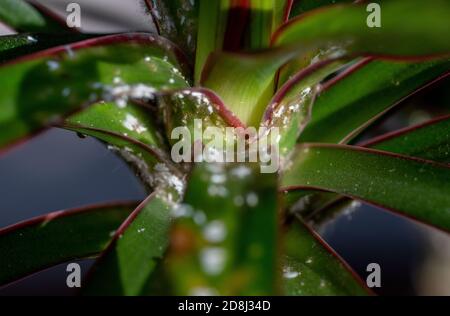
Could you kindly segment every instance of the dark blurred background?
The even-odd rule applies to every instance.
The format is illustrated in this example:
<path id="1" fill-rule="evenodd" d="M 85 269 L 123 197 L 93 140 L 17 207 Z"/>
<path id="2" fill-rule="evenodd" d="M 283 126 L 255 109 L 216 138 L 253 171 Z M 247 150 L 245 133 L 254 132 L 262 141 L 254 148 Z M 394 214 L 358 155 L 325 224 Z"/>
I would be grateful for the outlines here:
<path id="1" fill-rule="evenodd" d="M 91 138 L 80 139 L 75 133 L 57 129 L 51 129 L 25 144 L 0 157 L 0 228 L 16 222 L 53 211 L 108 201 L 143 199 L 145 195 L 144 189 L 127 165 L 101 143 Z M 450 295 L 450 239 L 446 234 L 370 206 L 360 205 L 338 217 L 319 232 L 331 246 L 365 279 L 367 275 L 366 266 L 373 262 L 380 264 L 382 275 L 382 287 L 376 292 L 387 295 Z M 78 0 L 82 7 L 83 21 L 83 30 L 90 32 L 117 32 L 130 30 L 153 31 L 153 26 L 143 8 L 140 0 Z M 368 135 L 375 135 L 393 129 L 420 122 L 435 115 L 447 113 L 450 107 L 449 79 L 409 99 L 388 119 L 383 121 L 381 126 L 370 131 Z M 65 270 L 65 263 L 0 289 L 0 295 L 71 295 L 75 292 L 67 288 L 65 282 L 67 274 Z M 63 13 L 67 4 L 74 1 L 58 0 L 37 1 Z M 92 260 L 82 260 L 82 271 L 87 272 Z M 8 32 L 0 28 L 0 33 Z"/>

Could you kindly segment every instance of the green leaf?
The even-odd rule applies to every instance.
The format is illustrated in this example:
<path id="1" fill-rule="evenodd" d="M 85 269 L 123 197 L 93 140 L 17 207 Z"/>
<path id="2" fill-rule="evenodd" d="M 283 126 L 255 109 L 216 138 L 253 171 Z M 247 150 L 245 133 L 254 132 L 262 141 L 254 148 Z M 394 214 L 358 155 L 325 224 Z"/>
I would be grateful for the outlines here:
<path id="1" fill-rule="evenodd" d="M 221 9 L 221 4 L 226 7 L 228 5 L 227 1 L 201 1 L 199 4 L 198 31 L 196 47 L 195 64 L 195 83 L 197 84 L 200 80 L 201 73 L 210 53 L 223 46 L 223 39 L 226 22 L 226 14 Z"/>
<path id="2" fill-rule="evenodd" d="M 71 34 L 69 37 L 65 34 L 50 34 L 31 33 L 27 34 L 23 34 L 0 36 L 0 64 L 10 60 L 17 59 L 18 57 L 33 53 L 46 49 L 87 39 L 92 37 L 91 35 L 79 34 Z"/>
<path id="3" fill-rule="evenodd" d="M 26 276 L 30 274 L 57 264 L 71 260 L 95 256 L 104 249 L 111 238 L 111 232 L 115 231 L 130 213 L 137 203 L 117 203 L 106 205 L 99 205 L 75 210 L 55 212 L 5 228 L 0 230 L 0 252 L 2 256 L 0 263 L 0 284 L 5 284 Z"/>
<path id="4" fill-rule="evenodd" d="M 350 3 L 355 1 L 353 0 L 295 0 L 290 13 L 290 18 L 293 18 L 299 15 L 303 14 L 307 12 L 324 6 L 331 5 L 338 3 Z"/>
<path id="5" fill-rule="evenodd" d="M 186 70 L 185 64 L 178 60 L 179 54 L 175 48 L 161 38 L 146 34 L 125 34 L 106 36 L 59 47 L 23 57 L 0 67 L 0 85 L 4 88 L 0 98 L 0 147 L 7 145 L 43 127 L 59 122 L 70 113 L 102 100 L 114 102 L 120 107 L 125 107 L 128 100 L 152 101 L 155 92 L 170 89 L 185 88 L 188 84 L 181 71 Z"/>
<path id="6" fill-rule="evenodd" d="M 101 129 L 119 134 L 138 141 L 146 145 L 151 145 L 157 148 L 164 148 L 165 145 L 162 138 L 155 126 L 155 123 L 151 120 L 151 116 L 155 116 L 151 109 L 128 102 L 125 107 L 120 108 L 113 102 L 100 102 L 89 107 L 71 116 L 66 120 L 66 124 L 73 125 L 79 125 L 91 128 Z"/>
<path id="7" fill-rule="evenodd" d="M 170 287 L 175 295 L 196 295 L 203 294 L 230 295 L 270 295 L 276 292 L 275 286 L 277 277 L 276 259 L 277 253 L 277 209 L 276 174 L 261 174 L 258 165 L 244 164 L 200 164 L 195 167 L 191 175 L 184 203 L 174 210 L 176 221 L 172 229 L 170 250 L 166 261 L 162 265 L 166 272 Z"/>
<path id="8" fill-rule="evenodd" d="M 206 87 L 213 90 L 223 99 L 225 104 L 237 115 L 242 122 L 249 126 L 259 126 L 263 113 L 269 101 L 273 94 L 274 77 L 276 72 L 288 59 L 273 53 L 268 53 L 265 55 L 251 54 L 241 55 L 237 53 L 214 53 L 210 57 L 203 71 L 202 75 L 201 84 Z"/>
<path id="9" fill-rule="evenodd" d="M 356 198 L 400 213 L 443 229 L 450 230 L 450 188 L 448 184 L 450 177 L 450 168 L 446 165 L 401 155 L 344 145 L 306 144 L 301 146 L 293 163 L 284 173 L 282 179 L 282 185 L 286 191 L 300 188 L 322 190 L 338 193 L 352 198 Z"/>
<path id="10" fill-rule="evenodd" d="M 170 220 L 170 209 L 166 201 L 153 193 L 132 213 L 117 231 L 113 240 L 94 266 L 91 272 L 91 276 L 83 290 L 84 295 L 140 295 L 146 287 L 149 279 L 159 260 L 161 260 L 168 244 L 168 239 Z"/>
<path id="11" fill-rule="evenodd" d="M 273 41 L 275 46 L 294 45 L 293 49 L 300 52 L 315 48 L 328 48 L 336 45 L 350 53 L 356 53 L 377 54 L 395 56 L 420 56 L 449 53 L 449 45 L 445 35 L 450 31 L 450 26 L 447 22 L 446 18 L 450 12 L 450 2 L 443 0 L 432 0 L 425 2 L 418 0 L 396 0 L 381 3 L 381 27 L 368 27 L 367 20 L 369 13 L 366 9 L 366 4 L 337 5 L 317 10 L 306 16 L 301 16 L 288 22 L 275 35 Z"/>
<path id="12" fill-rule="evenodd" d="M 162 185 L 166 188 L 167 192 L 171 194 L 175 198 L 180 195 L 180 191 L 178 187 L 167 182 L 165 176 L 170 174 L 175 178 L 182 182 L 183 174 L 172 162 L 167 156 L 165 152 L 153 146 L 150 146 L 137 140 L 106 129 L 107 130 L 96 128 L 88 127 L 81 125 L 75 125 L 65 124 L 61 126 L 66 129 L 71 130 L 83 135 L 88 135 L 96 138 L 108 144 L 108 148 L 118 154 L 128 163 L 134 168 L 136 172 L 146 187 L 150 190 Z"/>
<path id="13" fill-rule="evenodd" d="M 435 160 L 441 162 L 449 162 L 450 140 L 450 120 L 447 116 L 421 125 L 394 132 L 375 139 L 360 145 L 397 153 Z M 329 282 L 320 269 L 320 273 L 305 273 L 304 268 L 305 264 L 299 266 L 290 256 L 288 260 L 289 270 L 284 274 L 293 276 L 300 272 L 304 278 L 298 277 L 295 278 L 296 282 L 286 285 L 290 291 L 301 291 L 293 294 L 302 293 L 307 295 L 326 294 L 332 285 L 336 285 L 336 282 Z M 311 207 L 315 212 L 307 215 L 307 210 L 303 210 L 301 214 L 316 225 L 321 225 L 334 217 L 338 213 L 352 206 L 349 199 L 326 193 L 312 195 L 308 199 L 309 203 L 314 203 Z M 330 286 L 316 289 L 317 292 L 309 292 L 308 281 L 310 281 L 312 286 L 317 286 L 321 281 Z M 291 241 L 294 247 L 299 242 L 312 239 L 305 234 L 302 238 L 298 238 Z M 336 269 L 330 268 L 331 273 L 327 275 L 335 278 L 340 277 L 341 273 L 335 273 Z M 311 256 L 307 255 L 303 255 L 298 261 L 302 263 L 306 262 L 309 257 L 315 258 L 312 253 Z M 321 205 L 324 199 L 329 202 L 328 205 Z M 327 294 L 331 294 L 344 295 L 345 292 L 339 292 Z M 350 281 L 346 281 L 339 284 L 352 284 Z M 287 197 L 290 198 L 296 192 L 291 192 Z M 306 252 L 310 247 L 305 246 Z M 289 254 L 289 247 L 287 247 L 287 253 Z M 313 264 L 318 260 L 312 260 Z M 301 288 L 298 283 L 303 284 Z M 292 200 L 297 201 L 298 197 Z M 317 205 L 317 201 L 322 202 Z M 315 203 L 310 200 L 314 199 Z"/>
<path id="14" fill-rule="evenodd" d="M 211 91 L 199 88 L 174 90 L 158 93 L 159 113 L 156 108 L 143 105 L 129 104 L 121 110 L 116 104 L 103 102 L 92 106 L 70 117 L 62 127 L 87 135 L 95 137 L 113 146 L 116 151 L 137 170 L 139 176 L 150 189 L 161 183 L 157 177 L 153 175 L 162 164 L 178 177 L 183 179 L 182 169 L 175 165 L 167 154 L 168 147 L 163 140 L 165 135 L 171 146 L 180 140 L 171 134 L 175 127 L 186 128 L 192 133 L 188 135 L 196 135 L 196 127 L 202 131 L 208 127 L 220 128 L 224 136 L 226 126 L 243 126 L 225 107 L 219 98 Z M 159 122 L 150 119 L 151 115 L 154 119 L 157 115 L 163 121 L 167 134 L 161 136 L 156 126 Z M 193 144 L 195 139 L 191 138 L 189 143 Z M 171 189 L 173 195 L 180 195 Z M 201 121 L 201 128 L 197 125 Z"/>
<path id="15" fill-rule="evenodd" d="M 450 61 L 446 60 L 429 62 L 413 63 L 363 60 L 329 82 L 325 84 L 315 102 L 312 113 L 312 119 L 300 137 L 300 142 L 316 142 L 341 143 L 348 142 L 375 120 L 397 105 L 404 99 L 447 75 L 450 69 Z"/>
<path id="16" fill-rule="evenodd" d="M 188 128 L 191 137 L 189 143 L 193 143 L 196 139 L 194 138 L 199 131 L 203 131 L 209 127 L 220 128 L 223 136 L 226 133 L 225 128 L 229 126 L 236 127 L 244 127 L 243 123 L 230 111 L 226 107 L 218 96 L 212 91 L 202 88 L 192 88 L 188 89 L 176 90 L 160 94 L 158 99 L 160 107 L 160 116 L 162 119 L 165 127 L 166 135 L 172 145 L 180 140 L 175 135 L 171 135 L 176 127 Z M 201 141 L 204 139 L 197 139 Z"/>
<path id="17" fill-rule="evenodd" d="M 369 54 L 408 57 L 448 54 L 450 50 L 450 43 L 446 36 L 450 31 L 450 25 L 447 18 L 450 14 L 450 2 L 438 0 L 425 2 L 416 0 L 401 0 L 382 3 L 382 28 L 369 28 L 366 24 L 367 13 L 365 5 L 340 5 L 318 10 L 284 25 L 275 35 L 272 41 L 275 49 L 253 54 L 217 53 L 210 58 L 202 75 L 201 83 L 206 87 L 214 90 L 243 122 L 252 125 L 258 125 L 265 107 L 271 96 L 274 76 L 280 67 L 294 58 L 309 54 L 319 49 L 326 50 L 333 49 L 336 56 Z"/>
<path id="18" fill-rule="evenodd" d="M 200 1 L 199 26 L 195 72 L 195 82 L 216 91 L 217 86 L 211 86 L 205 81 L 211 66 L 218 50 L 235 51 L 266 48 L 270 45 L 270 39 L 274 31 L 286 18 L 286 14 L 290 5 L 290 1 L 282 0 L 268 0 L 234 1 L 227 0 L 223 1 Z M 234 91 L 240 96 L 241 105 L 247 105 L 246 97 L 250 90 L 243 89 Z M 266 87 L 265 102 L 273 94 L 269 83 Z M 242 76 L 253 76 L 253 73 L 245 73 L 245 66 L 239 74 L 240 81 L 245 80 Z M 236 106 L 224 101 L 234 113 L 240 114 L 237 110 Z M 237 115 L 245 123 L 249 123 L 245 116 Z M 232 84 L 228 79 L 221 81 L 225 85 Z M 262 110 L 255 115 L 261 118 Z M 255 126 L 259 126 L 259 121 L 254 124 Z M 277 68 L 272 69 L 272 75 Z M 273 86 L 273 76 L 270 80 Z M 225 71 L 226 65 L 222 69 Z M 224 75 L 229 76 L 224 71 Z M 226 91 L 226 87 L 221 90 Z"/>
<path id="19" fill-rule="evenodd" d="M 188 53 L 190 57 L 193 57 L 195 53 L 197 32 L 198 2 L 198 0 L 192 0 L 188 1 L 184 0 L 173 0 L 169 1 L 159 0 L 145 0 L 148 7 L 158 28 L 159 34 L 169 39 L 181 47 L 184 51 Z M 212 2 L 211 0 L 207 2 Z"/>
<path id="20" fill-rule="evenodd" d="M 431 160 L 443 163 L 450 163 L 450 120 L 449 116 L 443 116 L 418 125 L 399 130 L 380 136 L 358 145 L 359 146 L 371 148 L 409 156 Z M 351 200 L 344 197 L 328 193 L 321 193 L 309 196 L 307 201 L 322 201 L 318 206 L 316 202 L 301 211 L 301 216 L 313 224 L 322 225 L 332 219 L 338 214 L 352 205 L 350 204 Z M 298 194 L 300 191 L 295 194 L 291 193 L 285 196 L 287 205 L 292 205 L 299 199 Z M 314 211 L 309 212 L 310 208 Z M 301 195 L 306 195 L 306 192 Z"/>
<path id="21" fill-rule="evenodd" d="M 283 24 L 287 21 L 288 15 L 292 1 L 286 0 L 250 0 L 250 6 L 251 10 L 250 21 L 248 28 L 248 41 L 249 43 L 247 47 L 251 50 L 255 50 L 269 47 L 272 34 Z"/>
<path id="22" fill-rule="evenodd" d="M 306 228 L 303 224 L 294 223 L 289 229 L 285 237 L 285 248 L 286 256 L 283 260 L 283 286 L 286 295 L 300 295 L 304 296 L 317 295 L 336 295 L 340 296 L 349 295 L 355 296 L 366 295 L 370 292 L 359 278 L 327 244 L 317 235 Z"/>
<path id="23" fill-rule="evenodd" d="M 61 31 L 62 26 L 59 24 L 40 13 L 37 9 L 25 1 L 21 0 L 2 0 L 0 3 L 0 21 L 5 22 L 9 26 L 18 31 L 37 32 L 50 32 Z"/>
<path id="24" fill-rule="evenodd" d="M 101 102 L 90 107 L 68 118 L 60 127 L 96 138 L 108 144 L 108 148 L 116 152 L 136 170 L 137 174 L 149 190 L 163 185 L 165 190 L 174 197 L 178 196 L 182 193 L 177 187 L 165 182 L 165 175 L 170 173 L 181 180 L 184 176 L 181 170 L 175 165 L 167 154 L 168 147 L 155 125 L 156 123 L 149 118 L 155 115 L 156 109 L 151 107 L 129 103 L 123 108 L 119 108 L 116 104 Z"/>
<path id="25" fill-rule="evenodd" d="M 281 1 L 273 0 L 273 12 L 271 17 L 272 19 L 271 27 L 272 25 L 271 36 L 278 28 L 289 20 L 290 13 L 292 9 L 294 0 L 287 0 Z"/>
<path id="26" fill-rule="evenodd" d="M 445 116 L 426 122 L 426 123 L 396 131 L 386 135 L 381 136 L 361 145 L 361 146 L 370 147 L 375 149 L 407 155 L 444 163 L 450 163 L 450 116 Z"/>
<path id="27" fill-rule="evenodd" d="M 263 117 L 263 124 L 269 128 L 278 127 L 280 132 L 279 149 L 282 156 L 286 157 L 296 145 L 299 136 L 308 125 L 311 119 L 311 114 L 318 89 L 321 81 L 341 68 L 345 64 L 345 60 L 337 60 L 329 59 L 324 61 L 315 63 L 297 73 L 280 88 L 271 101 Z"/>
<path id="28" fill-rule="evenodd" d="M 34 42 L 34 38 L 32 36 L 28 35 L 9 35 L 5 36 L 1 36 L 0 39 L 0 52 L 8 51 L 8 50 L 23 46 L 28 45 Z"/>
<path id="29" fill-rule="evenodd" d="M 283 66 L 280 70 L 277 76 L 277 87 L 279 88 L 289 80 L 293 76 L 301 70 L 309 67 L 311 64 L 329 59 L 333 59 L 335 56 L 340 54 L 339 49 L 333 47 L 327 50 L 319 49 L 303 55 L 292 60 Z M 295 17 L 308 11 L 332 4 L 348 2 L 355 2 L 351 0 L 294 0 L 291 7 L 290 14 L 290 19 Z"/>
<path id="30" fill-rule="evenodd" d="M 291 4 L 289 0 L 240 0 L 236 1 L 228 0 L 204 0 L 200 1 L 199 16 L 199 29 L 196 54 L 195 79 L 196 84 L 200 82 L 201 77 L 204 66 L 208 67 L 207 60 L 211 53 L 222 50 L 231 51 L 252 50 L 266 48 L 269 46 L 271 37 L 273 33 L 280 25 L 286 21 L 288 12 Z"/>
<path id="31" fill-rule="evenodd" d="M 281 89 L 283 85 L 284 85 L 299 73 L 317 64 L 328 61 L 333 60 L 338 61 L 340 56 L 334 53 L 334 51 L 322 51 L 318 50 L 320 51 L 315 51 L 303 56 L 294 59 L 283 65 L 277 74 L 276 79 L 276 84 L 277 90 Z M 349 62 L 349 60 L 342 58 L 342 66 Z"/>

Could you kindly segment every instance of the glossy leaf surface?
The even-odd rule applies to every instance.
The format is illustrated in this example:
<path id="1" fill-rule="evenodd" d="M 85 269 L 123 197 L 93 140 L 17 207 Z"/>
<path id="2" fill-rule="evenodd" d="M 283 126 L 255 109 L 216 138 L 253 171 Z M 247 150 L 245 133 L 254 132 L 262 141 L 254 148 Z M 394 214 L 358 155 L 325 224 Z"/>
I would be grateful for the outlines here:
<path id="1" fill-rule="evenodd" d="M 307 188 L 335 192 L 393 210 L 446 230 L 450 230 L 450 188 L 448 184 L 450 177 L 450 168 L 446 165 L 389 153 L 350 146 L 322 145 L 307 144 L 301 146 L 291 167 L 283 173 L 282 186 L 286 189 Z"/>
<path id="2" fill-rule="evenodd" d="M 450 45 L 446 37 L 450 30 L 447 18 L 450 13 L 450 3 L 438 0 L 425 2 L 413 0 L 383 2 L 383 28 L 368 28 L 366 22 L 367 14 L 365 5 L 345 5 L 333 6 L 312 12 L 306 16 L 289 22 L 277 32 L 273 39 L 274 50 L 252 54 L 218 53 L 211 57 L 202 77 L 202 84 L 214 90 L 245 124 L 258 125 L 263 111 L 271 96 L 275 74 L 279 67 L 292 59 L 321 49 L 325 50 L 332 49 L 336 50 L 336 56 L 373 54 L 384 56 L 411 57 L 449 54 Z"/>
<path id="3" fill-rule="evenodd" d="M 17 31 L 38 32 L 60 31 L 62 27 L 59 24 L 40 13 L 37 9 L 27 2 L 22 0 L 2 0 L 0 3 L 0 20 Z"/>
<path id="4" fill-rule="evenodd" d="M 394 107 L 405 98 L 420 90 L 425 86 L 448 75 L 450 68 L 450 62 L 446 60 L 429 62 L 413 63 L 380 61 L 376 60 L 371 62 L 362 61 L 325 85 L 317 98 L 312 111 L 312 119 L 300 137 L 300 142 L 326 142 L 330 143 L 349 142 L 376 119 Z"/>
<path id="5" fill-rule="evenodd" d="M 187 83 L 179 69 L 185 69 L 177 63 L 177 54 L 167 49 L 168 43 L 152 35 L 142 34 L 109 35 L 108 36 L 59 47 L 24 57 L 14 62 L 3 65 L 0 69 L 0 83 L 4 89 L 0 97 L 0 147 L 9 144 L 43 127 L 53 123 L 60 123 L 64 117 L 84 107 L 102 100 L 115 102 L 120 107 L 124 107 L 129 99 L 151 100 L 157 90 L 186 87 Z"/>
<path id="6" fill-rule="evenodd" d="M 214 294 L 229 295 L 268 295 L 276 292 L 275 283 L 277 276 L 276 266 L 277 244 L 277 207 L 276 174 L 261 174 L 257 165 L 239 164 L 222 165 L 214 164 L 202 164 L 197 166 L 191 174 L 188 188 L 183 204 L 174 210 L 176 221 L 171 232 L 171 245 L 167 260 L 163 263 L 173 294 L 184 295 Z"/>
<path id="7" fill-rule="evenodd" d="M 5 284 L 38 271 L 69 260 L 80 259 L 96 255 L 104 249 L 110 240 L 114 232 L 133 210 L 137 203 L 102 205 L 77 210 L 56 212 L 11 226 L 0 230 L 0 252 L 2 256 L 0 263 L 0 284 Z"/>
<path id="8" fill-rule="evenodd" d="M 294 223 L 290 226 L 285 238 L 285 246 L 286 256 L 283 261 L 283 282 L 286 295 L 304 296 L 313 295 L 351 295 L 355 296 L 360 295 L 367 295 L 368 291 L 361 280 L 349 268 L 318 236 L 310 231 L 302 223 Z"/>
<path id="9" fill-rule="evenodd" d="M 112 242 L 106 251 L 94 266 L 83 290 L 84 295 L 140 295 L 146 287 L 149 279 L 159 260 L 161 260 L 168 244 L 168 239 L 170 219 L 170 209 L 166 202 L 153 193 L 132 213 L 117 231 Z"/>
<path id="10" fill-rule="evenodd" d="M 376 149 L 403 154 L 415 157 L 418 157 L 444 163 L 450 163 L 450 118 L 446 116 L 425 123 L 388 134 L 382 136 L 362 145 Z"/>

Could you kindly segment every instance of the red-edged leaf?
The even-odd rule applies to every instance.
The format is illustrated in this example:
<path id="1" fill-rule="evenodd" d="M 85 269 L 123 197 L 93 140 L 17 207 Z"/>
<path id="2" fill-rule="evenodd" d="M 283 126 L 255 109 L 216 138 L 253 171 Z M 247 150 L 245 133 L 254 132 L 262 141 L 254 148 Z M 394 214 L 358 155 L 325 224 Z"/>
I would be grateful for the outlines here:
<path id="1" fill-rule="evenodd" d="M 300 142 L 317 142 L 346 143 L 350 141 L 377 119 L 401 103 L 404 99 L 450 75 L 450 60 L 442 60 L 418 63 L 402 62 L 393 62 L 365 59 L 351 67 L 322 86 L 312 110 L 312 119 L 300 137 Z"/>
<path id="2" fill-rule="evenodd" d="M 36 4 L 31 4 L 23 0 L 2 0 L 0 3 L 0 21 L 2 21 L 13 29 L 20 32 L 62 32 L 70 30 L 66 25 L 65 20 L 64 22 L 58 17 L 47 10 L 43 6 Z"/>
<path id="3" fill-rule="evenodd" d="M 359 146 L 367 147 L 406 155 L 450 164 L 450 116 L 446 115 L 426 122 L 421 124 L 392 132 L 375 138 L 361 144 Z"/>
<path id="4" fill-rule="evenodd" d="M 126 218 L 137 204 L 137 202 L 125 202 L 91 206 L 78 209 L 55 212 L 26 221 L 0 230 L 0 252 L 2 256 L 0 263 L 0 286 L 38 271 L 66 261 L 95 256 L 104 249 L 115 231 Z"/>
<path id="5" fill-rule="evenodd" d="M 389 133 L 359 144 L 361 146 L 372 148 L 399 154 L 421 158 L 443 163 L 450 163 L 450 116 L 444 116 L 425 122 L 425 123 Z M 352 207 L 350 199 L 330 193 L 310 195 L 308 198 L 308 206 L 304 207 L 300 210 L 300 214 L 309 222 L 313 224 L 322 225 L 333 218 L 338 214 L 349 207 Z M 299 197 L 288 194 L 288 205 L 292 205 L 298 201 Z M 306 192 L 301 195 L 306 195 Z"/>
<path id="6" fill-rule="evenodd" d="M 258 125 L 264 109 L 272 95 L 274 78 L 279 67 L 296 57 L 314 52 L 318 49 L 332 50 L 331 54 L 337 56 L 373 54 L 385 57 L 429 58 L 450 53 L 450 45 L 445 34 L 450 33 L 450 26 L 446 18 L 450 13 L 450 3 L 438 0 L 425 2 L 414 0 L 406 1 L 390 1 L 382 4 L 383 28 L 369 28 L 366 24 L 367 14 L 366 7 L 361 5 L 340 5 L 314 11 L 287 23 L 273 37 L 273 50 L 253 54 L 217 53 L 210 58 L 203 71 L 201 83 L 205 86 L 214 90 L 243 122 L 252 125 Z"/>
<path id="7" fill-rule="evenodd" d="M 94 137 L 108 144 L 109 148 L 117 153 L 128 163 L 134 168 L 137 174 L 149 190 L 164 186 L 168 194 L 176 200 L 181 193 L 181 190 L 177 184 L 183 182 L 184 175 L 172 162 L 164 151 L 151 145 L 148 145 L 135 139 L 107 129 L 94 128 L 82 125 L 64 124 L 63 128 Z M 173 178 L 176 183 L 166 181 L 169 176 Z"/>
<path id="8" fill-rule="evenodd" d="M 450 188 L 448 184 L 450 177 L 450 166 L 426 160 L 370 149 L 352 146 L 317 144 L 306 144 L 299 147 L 297 155 L 292 164 L 283 174 L 282 181 L 283 190 L 302 189 L 315 189 L 338 193 L 353 198 L 359 199 L 400 213 L 446 230 L 450 230 Z"/>
<path id="9" fill-rule="evenodd" d="M 173 0 L 169 1 L 159 0 L 146 0 L 144 1 L 148 8 L 158 29 L 159 34 L 171 40 L 182 48 L 190 57 L 194 56 L 196 48 L 197 28 L 198 6 L 198 0 L 192 0 L 188 1 L 184 0 Z"/>
<path id="10" fill-rule="evenodd" d="M 303 296 L 314 295 L 349 295 L 358 296 L 372 294 L 363 281 L 356 274 L 333 250 L 322 238 L 302 223 L 293 223 L 289 228 L 284 241 L 286 256 L 283 261 L 283 285 L 286 295 L 299 295 Z"/>
<path id="11" fill-rule="evenodd" d="M 316 95 L 320 87 L 320 83 L 329 75 L 335 72 L 345 64 L 345 60 L 339 59 L 330 59 L 315 63 L 297 73 L 281 87 L 272 99 L 263 117 L 263 125 L 270 127 L 278 127 L 280 132 L 279 149 L 283 157 L 289 154 L 297 142 L 299 137 L 305 128 L 311 122 L 311 113 L 316 99 Z"/>
<path id="12" fill-rule="evenodd" d="M 228 51 L 254 50 L 268 47 L 273 33 L 280 25 L 286 21 L 292 4 L 292 0 L 227 0 L 223 1 L 200 1 L 199 18 L 199 31 L 197 43 L 195 75 L 195 82 L 200 82 L 202 70 L 207 61 L 209 55 L 215 51 L 219 51 L 223 50 Z"/>
<path id="13" fill-rule="evenodd" d="M 64 117 L 84 107 L 102 100 L 107 101 L 115 101 L 119 107 L 126 106 L 126 101 L 133 98 L 145 100 L 152 99 L 155 92 L 166 89 L 183 88 L 189 86 L 183 75 L 188 70 L 181 58 L 182 54 L 172 44 L 157 36 L 141 33 L 104 36 L 46 50 L 21 57 L 0 66 L 0 84 L 5 88 L 0 96 L 0 146 L 8 145 L 50 124 L 62 121 Z"/>
<path id="14" fill-rule="evenodd" d="M 199 129 L 203 130 L 209 127 L 221 128 L 225 135 L 225 127 L 229 126 L 234 127 L 245 127 L 243 123 L 231 112 L 217 95 L 213 91 L 202 88 L 188 88 L 190 89 L 175 90 L 168 92 L 159 94 L 159 103 L 161 116 L 166 130 L 166 135 L 171 144 L 178 141 L 178 138 L 174 139 L 172 134 L 175 127 L 186 128 L 192 133 L 189 135 L 194 135 L 194 130 Z M 197 125 L 201 122 L 201 128 Z"/>
<path id="15" fill-rule="evenodd" d="M 168 242 L 170 219 L 170 209 L 168 204 L 154 193 L 141 203 L 119 228 L 114 236 L 113 240 L 94 266 L 83 289 L 83 294 L 88 295 L 140 295 L 146 289 L 148 281 L 157 264 L 165 252 Z"/>

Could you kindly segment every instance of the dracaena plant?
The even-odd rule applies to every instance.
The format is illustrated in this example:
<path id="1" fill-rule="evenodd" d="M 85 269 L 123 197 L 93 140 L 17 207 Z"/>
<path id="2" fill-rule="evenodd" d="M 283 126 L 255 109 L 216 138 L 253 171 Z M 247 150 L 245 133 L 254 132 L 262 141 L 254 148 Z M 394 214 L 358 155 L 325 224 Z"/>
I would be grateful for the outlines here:
<path id="1" fill-rule="evenodd" d="M 15 144 L 52 125 L 101 140 L 131 165 L 148 190 L 149 197 L 138 203 L 117 203 L 49 214 L 0 230 L 0 283 L 5 284 L 47 267 L 79 258 L 99 257 L 80 290 L 84 294 L 138 295 L 142 294 L 297 295 L 365 295 L 371 293 L 335 252 L 320 239 L 315 230 L 329 213 L 345 209 L 352 200 L 363 201 L 445 230 L 450 229 L 450 117 L 440 117 L 424 124 L 389 133 L 363 143 L 358 136 L 389 113 L 405 98 L 447 76 L 450 68 L 450 22 L 450 3 L 446 1 L 393 0 L 380 2 L 381 27 L 368 27 L 367 3 L 346 1 L 216 0 L 142 0 L 149 18 L 156 26 L 156 32 L 101 35 L 83 34 L 67 29 L 44 9 L 18 0 L 0 0 L 0 19 L 18 34 L 0 37 L 0 145 L 4 154 Z M 177 126 L 192 127 L 196 118 L 205 126 L 278 128 L 281 166 L 278 173 L 261 173 L 257 163 L 176 163 L 169 157 L 173 143 L 170 132 Z"/>

